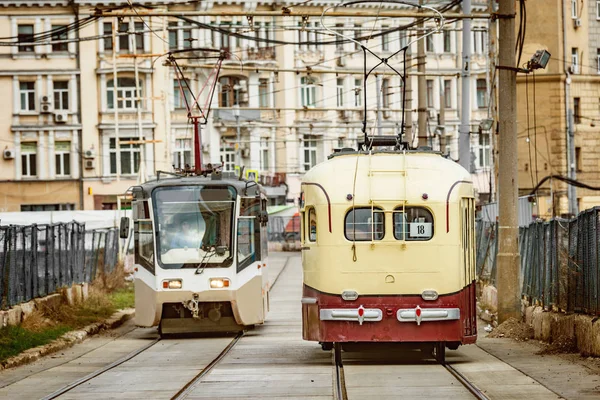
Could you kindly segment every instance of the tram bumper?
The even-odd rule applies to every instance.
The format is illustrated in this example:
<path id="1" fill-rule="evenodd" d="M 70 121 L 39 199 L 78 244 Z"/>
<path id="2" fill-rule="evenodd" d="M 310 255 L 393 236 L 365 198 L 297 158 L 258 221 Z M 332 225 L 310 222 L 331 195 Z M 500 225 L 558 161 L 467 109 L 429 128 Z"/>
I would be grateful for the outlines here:
<path id="1" fill-rule="evenodd" d="M 174 324 L 176 329 L 180 324 L 192 324 L 198 328 L 203 324 L 209 324 L 216 328 L 220 325 L 252 325 L 264 322 L 265 314 L 263 296 L 262 280 L 260 276 L 255 276 L 241 286 L 228 289 L 180 290 L 154 290 L 137 278 L 135 283 L 136 299 L 136 314 L 135 319 L 136 325 L 149 327 L 161 324 L 161 329 L 167 325 L 172 325 L 170 320 L 177 320 Z M 190 332 L 205 331 L 193 328 Z M 221 329 L 206 329 L 206 331 L 218 331 Z M 175 329 L 179 332 L 183 330 Z"/>

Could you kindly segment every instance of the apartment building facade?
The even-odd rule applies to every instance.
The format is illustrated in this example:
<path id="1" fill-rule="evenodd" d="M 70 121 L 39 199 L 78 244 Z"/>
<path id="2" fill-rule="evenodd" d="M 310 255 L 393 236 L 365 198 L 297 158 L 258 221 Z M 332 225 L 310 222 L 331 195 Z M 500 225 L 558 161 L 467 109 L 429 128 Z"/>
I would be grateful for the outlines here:
<path id="1" fill-rule="evenodd" d="M 158 171 L 167 171 L 193 164 L 193 124 L 189 122 L 187 106 L 197 101 L 205 111 L 210 103 L 211 111 L 201 129 L 203 162 L 223 165 L 223 169 L 256 172 L 274 204 L 297 201 L 302 173 L 323 160 L 336 148 L 355 147 L 357 138 L 363 135 L 362 124 L 366 102 L 368 133 L 396 134 L 401 130 L 403 89 L 407 87 L 406 128 L 416 133 L 417 107 L 416 44 L 411 45 L 406 82 L 389 69 L 378 68 L 364 87 L 363 52 L 358 44 L 325 33 L 318 18 L 283 18 L 203 15 L 182 19 L 167 17 L 95 17 L 96 7 L 128 6 L 126 1 L 76 1 L 10 1 L 0 4 L 0 37 L 26 44 L 1 47 L 0 88 L 5 95 L 0 100 L 0 142 L 4 150 L 0 165 L 0 211 L 75 209 L 104 209 L 116 207 L 117 197 L 137 182 L 155 177 Z M 449 155 L 456 160 L 460 112 L 461 24 L 456 21 L 426 40 L 427 86 L 428 143 L 438 151 L 441 133 L 446 135 Z M 471 118 L 474 179 L 480 193 L 490 192 L 490 138 L 476 129 L 481 120 L 488 117 L 489 80 L 487 53 L 487 21 L 475 21 L 472 41 L 471 80 Z M 353 38 L 366 38 L 370 31 L 377 34 L 360 42 L 385 58 L 415 38 L 416 32 L 409 19 L 382 19 L 373 26 L 373 20 L 326 18 L 330 28 Z M 209 2 L 203 3 L 144 1 L 143 5 L 158 11 L 214 11 L 266 9 L 270 6 L 237 2 Z M 172 51 L 186 84 L 180 82 L 172 62 L 164 54 Z M 209 49 L 222 50 L 225 57 L 217 77 L 215 53 Z M 437 118 L 444 99 L 445 129 L 439 129 Z M 403 71 L 402 56 L 389 63 Z M 378 59 L 367 56 L 367 66 L 374 66 Z M 322 2 L 310 6 L 321 9 L 330 3 Z M 475 4 L 478 11 L 485 10 L 485 4 Z M 39 45 L 50 38 L 55 43 Z M 202 50 L 176 53 L 193 48 Z M 381 124 L 376 123 L 379 109 Z"/>

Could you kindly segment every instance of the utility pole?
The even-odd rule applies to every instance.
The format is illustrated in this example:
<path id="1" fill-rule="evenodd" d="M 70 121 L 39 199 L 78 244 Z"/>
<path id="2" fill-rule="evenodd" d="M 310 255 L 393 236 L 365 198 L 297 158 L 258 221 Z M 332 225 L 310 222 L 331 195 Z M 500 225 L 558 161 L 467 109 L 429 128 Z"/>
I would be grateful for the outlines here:
<path id="1" fill-rule="evenodd" d="M 425 42 L 426 38 L 417 41 L 417 69 L 419 73 L 418 80 L 418 147 L 423 147 L 428 145 L 427 125 L 427 121 L 428 113 L 427 115 L 426 80 L 425 74 L 426 68 L 426 63 Z M 424 35 L 424 25 L 421 19 L 417 26 L 419 36 Z M 423 0 L 420 0 L 418 4 L 423 5 Z"/>
<path id="2" fill-rule="evenodd" d="M 497 21 L 488 20 L 488 42 L 489 78 L 490 96 L 488 106 L 488 118 L 492 118 L 496 122 L 498 121 L 496 97 L 495 72 L 496 68 L 497 46 Z M 495 135 L 495 124 L 492 124 L 492 128 L 489 134 L 491 147 L 490 151 L 492 166 L 490 174 L 490 195 L 489 202 L 492 202 L 495 198 L 493 191 L 497 186 L 495 183 L 498 175 L 497 148 L 497 135 Z M 489 0 L 488 7 L 488 13 L 494 12 L 494 6 L 495 0 Z"/>
<path id="3" fill-rule="evenodd" d="M 381 76 L 378 74 L 376 74 L 376 87 L 377 99 L 376 97 L 377 103 L 377 125 L 378 135 L 382 135 L 382 120 L 381 99 L 382 95 L 381 90 Z"/>
<path id="4" fill-rule="evenodd" d="M 117 36 L 118 19 L 114 18 L 112 28 L 112 45 L 113 79 L 113 101 L 114 123 L 115 140 L 116 158 L 116 181 L 120 181 L 121 165 L 119 125 L 119 103 L 117 69 Z"/>
<path id="5" fill-rule="evenodd" d="M 520 319 L 521 315 L 519 278 L 520 272 L 520 257 L 518 243 L 518 223 L 517 216 L 518 182 L 516 106 L 517 106 L 516 83 L 516 69 L 504 69 L 498 69 L 499 81 L 499 161 L 500 165 L 498 190 L 499 194 L 499 235 L 497 263 L 498 312 L 500 324 L 512 317 Z M 499 64 L 503 67 L 515 67 L 515 0 L 499 0 Z"/>
<path id="6" fill-rule="evenodd" d="M 471 19 L 466 19 L 462 21 L 462 59 L 461 80 L 462 84 L 461 97 L 461 122 L 459 130 L 459 162 L 461 166 L 470 171 L 471 167 L 470 136 L 470 118 L 471 114 L 470 103 L 471 92 L 470 83 L 471 85 L 470 72 L 471 44 Z M 463 0 L 462 7 L 463 14 L 467 14 L 471 12 L 471 0 Z"/>

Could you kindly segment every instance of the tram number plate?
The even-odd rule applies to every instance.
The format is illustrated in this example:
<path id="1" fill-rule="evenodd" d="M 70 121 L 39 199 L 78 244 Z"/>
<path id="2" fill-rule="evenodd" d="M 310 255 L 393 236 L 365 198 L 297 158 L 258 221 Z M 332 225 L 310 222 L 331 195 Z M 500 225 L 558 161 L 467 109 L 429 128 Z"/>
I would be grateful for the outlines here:
<path id="1" fill-rule="evenodd" d="M 410 223 L 410 237 L 417 238 L 430 238 L 432 235 L 432 224 L 430 223 L 418 223 L 414 222 L 416 223 Z"/>

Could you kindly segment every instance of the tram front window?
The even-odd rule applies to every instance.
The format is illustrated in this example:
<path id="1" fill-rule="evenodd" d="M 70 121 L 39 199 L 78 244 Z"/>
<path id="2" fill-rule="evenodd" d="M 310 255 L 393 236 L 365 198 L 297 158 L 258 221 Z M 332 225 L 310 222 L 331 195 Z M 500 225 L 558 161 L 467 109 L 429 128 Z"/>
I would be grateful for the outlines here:
<path id="1" fill-rule="evenodd" d="M 159 259 L 161 267 L 170 269 L 208 267 L 226 267 L 232 263 L 231 245 L 232 220 L 235 201 L 235 192 L 233 188 L 221 187 L 179 186 L 158 188 L 153 192 L 158 231 L 157 239 Z"/>

